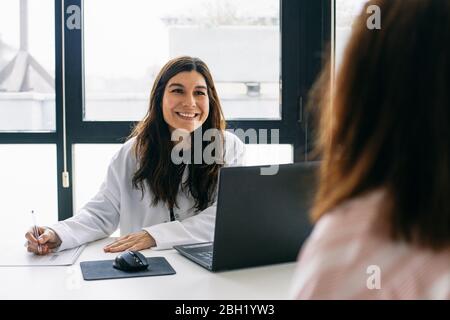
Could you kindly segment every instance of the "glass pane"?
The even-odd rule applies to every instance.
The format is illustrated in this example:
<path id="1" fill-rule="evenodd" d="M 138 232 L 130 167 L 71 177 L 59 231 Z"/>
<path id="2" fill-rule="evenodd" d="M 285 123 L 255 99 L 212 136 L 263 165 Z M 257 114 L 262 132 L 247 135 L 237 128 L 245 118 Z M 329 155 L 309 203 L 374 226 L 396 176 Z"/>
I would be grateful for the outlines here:
<path id="1" fill-rule="evenodd" d="M 289 144 L 245 144 L 245 152 L 244 165 L 248 166 L 257 165 L 263 165 L 286 164 L 293 163 L 293 146 Z"/>
<path id="2" fill-rule="evenodd" d="M 123 1 L 115 0 L 84 1 L 85 94 L 86 100 L 84 121 L 96 121 L 140 120 L 144 115 L 148 106 L 149 93 L 155 77 L 163 64 L 171 58 L 182 55 L 198 56 L 207 63 L 211 70 L 221 99 L 226 119 L 280 119 L 280 107 L 279 84 L 280 72 L 280 53 L 279 0 L 229 0 L 225 1 L 213 0 L 168 0 L 164 1 L 130 0 L 125 7 Z"/>
<path id="3" fill-rule="evenodd" d="M 359 15 L 365 4 L 369 0 L 336 0 L 336 35 L 335 46 L 336 50 L 335 54 L 336 64 L 337 69 L 342 60 L 345 48 L 348 42 L 351 35 L 352 29 L 352 24 L 356 17 Z"/>
<path id="4" fill-rule="evenodd" d="M 0 145 L 0 194 L 2 195 L 0 203 L 0 220 L 3 226 L 0 236 L 0 243 L 7 248 L 7 244 L 22 246 L 25 240 L 24 235 L 33 222 L 30 213 L 33 209 L 37 214 L 37 223 L 41 225 L 50 225 L 58 221 L 57 196 L 56 145 Z"/>
<path id="5" fill-rule="evenodd" d="M 54 0 L 29 1 L 25 0 L 1 0 L 0 5 L 0 131 L 55 131 L 55 86 L 54 81 L 55 67 Z"/>
<path id="6" fill-rule="evenodd" d="M 114 154 L 119 150 L 122 145 L 120 144 L 76 144 L 73 149 L 74 151 L 74 176 L 73 180 L 74 192 L 74 212 L 77 213 L 98 191 L 106 176 L 108 166 Z"/>
<path id="7" fill-rule="evenodd" d="M 119 150 L 122 145 L 120 144 L 75 144 L 73 150 L 74 154 L 74 176 L 73 180 L 74 192 L 74 214 L 76 214 L 98 191 L 106 176 L 107 170 L 113 155 Z M 120 236 L 120 229 L 118 229 L 110 236 L 115 237 Z"/>

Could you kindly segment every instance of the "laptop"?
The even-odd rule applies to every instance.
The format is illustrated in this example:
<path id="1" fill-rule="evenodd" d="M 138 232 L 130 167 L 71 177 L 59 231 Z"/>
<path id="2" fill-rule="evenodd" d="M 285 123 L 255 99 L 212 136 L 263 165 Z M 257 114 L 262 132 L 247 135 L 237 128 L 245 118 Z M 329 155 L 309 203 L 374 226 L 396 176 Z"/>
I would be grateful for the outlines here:
<path id="1" fill-rule="evenodd" d="M 283 165 L 279 165 L 279 172 L 274 175 L 260 175 L 262 166 L 221 168 L 220 173 L 215 227 L 214 242 L 198 243 L 173 246 L 177 251 L 184 256 L 211 271 L 221 271 L 295 261 L 303 243 L 313 229 L 308 217 L 316 184 L 316 174 L 318 167 L 318 162 L 307 162 Z"/>

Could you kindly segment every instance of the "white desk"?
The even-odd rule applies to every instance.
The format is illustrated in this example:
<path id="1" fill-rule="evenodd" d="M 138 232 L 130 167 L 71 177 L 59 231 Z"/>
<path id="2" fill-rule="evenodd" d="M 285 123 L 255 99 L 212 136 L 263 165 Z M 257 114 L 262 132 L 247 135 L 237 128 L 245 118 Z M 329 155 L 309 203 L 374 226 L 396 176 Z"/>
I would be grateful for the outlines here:
<path id="1" fill-rule="evenodd" d="M 111 239 L 104 239 L 88 245 L 73 266 L 65 267 L 0 267 L 0 299 L 149 299 L 165 299 L 170 300 L 189 299 L 256 299 L 260 300 L 271 299 L 288 299 L 291 281 L 295 268 L 295 263 L 281 264 L 269 266 L 215 273 L 210 272 L 180 255 L 174 250 L 159 251 L 145 250 L 141 252 L 146 256 L 164 256 L 178 274 L 166 276 L 131 278 L 94 281 L 83 281 L 79 264 L 81 261 L 96 260 L 113 260 L 117 254 L 104 253 L 102 249 L 105 244 L 111 242 Z"/>

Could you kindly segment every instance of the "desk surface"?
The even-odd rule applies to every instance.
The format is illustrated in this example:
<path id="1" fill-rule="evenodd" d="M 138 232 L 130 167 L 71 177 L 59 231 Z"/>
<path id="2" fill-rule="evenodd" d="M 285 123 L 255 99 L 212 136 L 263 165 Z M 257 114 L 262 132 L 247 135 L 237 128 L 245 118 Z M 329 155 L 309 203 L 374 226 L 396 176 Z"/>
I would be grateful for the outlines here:
<path id="1" fill-rule="evenodd" d="M 187 299 L 255 299 L 259 300 L 272 299 L 288 299 L 291 282 L 295 268 L 295 263 L 280 264 L 276 265 L 215 273 L 210 272 L 178 254 L 175 250 L 158 251 L 148 250 L 141 251 L 146 257 L 159 256 L 164 256 L 176 271 L 177 275 L 93 281 L 83 281 L 79 264 L 81 261 L 96 260 L 113 260 L 117 254 L 104 253 L 102 247 L 112 239 L 104 239 L 88 245 L 73 266 L 61 267 L 0 267 L 0 299 L 149 299 L 165 299 L 170 300 Z"/>

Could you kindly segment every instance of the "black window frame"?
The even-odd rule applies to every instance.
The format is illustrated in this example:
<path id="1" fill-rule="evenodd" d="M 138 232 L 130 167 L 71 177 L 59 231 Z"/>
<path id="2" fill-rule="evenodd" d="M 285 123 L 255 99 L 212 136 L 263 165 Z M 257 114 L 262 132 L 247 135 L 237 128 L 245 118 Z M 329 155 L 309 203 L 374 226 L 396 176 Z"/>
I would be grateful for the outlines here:
<path id="1" fill-rule="evenodd" d="M 280 0 L 281 64 L 281 120 L 233 120 L 227 121 L 229 129 L 279 129 L 279 144 L 293 144 L 294 152 L 294 162 L 301 162 L 307 160 L 307 155 L 312 147 L 311 135 L 312 125 L 308 119 L 307 112 L 304 107 L 307 103 L 309 90 L 322 67 L 323 53 L 331 38 L 331 23 L 332 5 L 335 0 Z M 73 144 L 123 143 L 135 123 L 131 121 L 83 121 L 84 99 L 83 40 L 82 30 L 64 28 L 66 125 L 66 139 L 67 169 L 73 182 Z M 63 220 L 73 215 L 73 184 L 63 189 L 61 175 L 64 168 L 62 94 L 62 30 L 61 25 L 62 0 L 55 0 L 55 74 L 56 132 L 21 132 L 0 132 L 0 144 L 55 144 L 57 149 L 57 167 L 58 219 Z M 78 5 L 83 13 L 82 0 L 64 0 L 65 8 L 72 5 Z M 271 143 L 269 134 L 267 143 Z"/>

